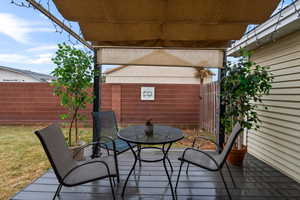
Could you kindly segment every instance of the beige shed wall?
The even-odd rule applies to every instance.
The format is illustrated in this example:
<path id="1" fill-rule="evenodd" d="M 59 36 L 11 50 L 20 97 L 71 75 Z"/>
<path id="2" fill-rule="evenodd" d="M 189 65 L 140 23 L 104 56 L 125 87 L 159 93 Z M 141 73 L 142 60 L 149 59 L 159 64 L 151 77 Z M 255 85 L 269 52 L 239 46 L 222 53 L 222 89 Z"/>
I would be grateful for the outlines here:
<path id="1" fill-rule="evenodd" d="M 269 66 L 274 78 L 273 88 L 270 95 L 264 97 L 262 106 L 259 107 L 258 112 L 262 122 L 261 127 L 257 132 L 252 131 L 248 135 L 248 150 L 250 154 L 252 154 L 268 163 L 299 182 L 300 182 L 300 32 L 296 32 L 277 41 L 263 47 L 255 50 L 253 55 L 252 60 L 263 66 Z M 269 110 L 263 109 L 263 105 L 269 106 Z"/>
<path id="2" fill-rule="evenodd" d="M 39 82 L 39 81 L 33 78 L 26 76 L 25 76 L 22 74 L 6 70 L 0 69 L 0 82 Z"/>
<path id="3" fill-rule="evenodd" d="M 106 76 L 106 82 L 109 83 L 155 83 L 160 84 L 164 83 L 173 84 L 199 84 L 200 80 L 194 77 L 196 72 L 195 68 L 189 67 L 169 67 L 147 66 L 129 66 L 124 68 L 117 71 L 111 73 Z M 211 82 L 211 78 L 204 80 L 204 83 Z"/>

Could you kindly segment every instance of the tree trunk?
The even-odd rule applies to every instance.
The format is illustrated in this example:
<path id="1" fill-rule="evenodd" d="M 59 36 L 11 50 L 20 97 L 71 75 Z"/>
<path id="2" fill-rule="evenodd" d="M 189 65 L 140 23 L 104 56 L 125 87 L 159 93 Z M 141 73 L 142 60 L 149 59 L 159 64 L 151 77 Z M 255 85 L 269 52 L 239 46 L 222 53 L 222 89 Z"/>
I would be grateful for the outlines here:
<path id="1" fill-rule="evenodd" d="M 72 146 L 72 139 L 71 141 L 72 130 L 73 124 L 75 120 L 77 117 L 78 108 L 76 108 L 71 121 L 69 129 L 69 146 Z M 75 131 L 77 128 L 77 121 L 75 124 Z M 77 134 L 76 132 L 76 136 L 75 140 L 77 141 Z"/>

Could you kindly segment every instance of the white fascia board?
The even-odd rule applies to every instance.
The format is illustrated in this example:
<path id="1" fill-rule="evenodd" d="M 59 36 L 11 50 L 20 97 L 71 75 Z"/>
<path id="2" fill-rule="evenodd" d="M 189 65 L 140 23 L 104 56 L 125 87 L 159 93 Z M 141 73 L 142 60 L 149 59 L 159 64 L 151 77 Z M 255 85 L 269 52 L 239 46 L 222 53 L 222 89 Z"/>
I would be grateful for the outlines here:
<path id="1" fill-rule="evenodd" d="M 295 31 L 300 30 L 300 15 L 299 17 L 300 9 L 300 1 L 298 0 L 294 5 L 292 4 L 287 7 L 280 12 L 273 16 L 269 19 L 245 35 L 239 40 L 233 43 L 231 47 L 227 49 L 227 56 L 236 56 L 241 48 L 245 48 L 247 50 L 252 50 L 257 48 L 265 44 L 276 40 Z M 298 12 L 294 9 L 296 5 Z"/>

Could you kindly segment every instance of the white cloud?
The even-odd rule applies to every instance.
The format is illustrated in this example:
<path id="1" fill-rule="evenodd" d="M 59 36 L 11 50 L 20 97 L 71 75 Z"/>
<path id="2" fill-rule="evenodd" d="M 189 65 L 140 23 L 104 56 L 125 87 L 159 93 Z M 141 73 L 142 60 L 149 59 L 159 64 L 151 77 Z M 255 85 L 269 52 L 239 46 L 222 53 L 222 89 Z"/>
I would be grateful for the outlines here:
<path id="1" fill-rule="evenodd" d="M 31 63 L 34 64 L 50 64 L 52 63 L 51 59 L 53 55 L 54 54 L 48 53 L 44 53 L 46 54 L 40 54 L 36 56 L 36 58 L 31 59 Z"/>
<path id="2" fill-rule="evenodd" d="M 0 62 L 13 63 L 28 63 L 28 57 L 24 56 L 25 55 L 13 54 L 0 54 Z"/>
<path id="3" fill-rule="evenodd" d="M 42 45 L 44 46 L 40 46 L 27 49 L 26 51 L 31 52 L 48 51 L 51 50 L 57 50 L 58 48 L 58 46 L 56 45 Z"/>
<path id="4" fill-rule="evenodd" d="M 38 22 L 25 20 L 16 16 L 12 14 L 6 13 L 0 13 L 0 33 L 4 34 L 19 42 L 24 43 L 29 43 L 31 38 L 30 37 L 30 33 L 35 32 L 48 32 L 53 31 L 53 29 L 45 27 L 42 23 Z"/>
<path id="5" fill-rule="evenodd" d="M 5 63 L 24 64 L 52 64 L 51 57 L 54 55 L 50 53 L 46 53 L 44 54 L 32 55 L 32 56 L 20 54 L 0 54 L 0 62 Z"/>

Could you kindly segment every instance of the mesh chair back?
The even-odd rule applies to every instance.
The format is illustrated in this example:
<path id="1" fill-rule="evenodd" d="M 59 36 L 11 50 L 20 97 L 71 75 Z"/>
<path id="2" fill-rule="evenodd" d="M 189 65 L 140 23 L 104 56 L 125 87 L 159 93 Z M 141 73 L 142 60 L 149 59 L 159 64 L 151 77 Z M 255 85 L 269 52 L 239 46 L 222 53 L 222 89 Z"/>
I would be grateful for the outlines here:
<path id="1" fill-rule="evenodd" d="M 53 124 L 41 130 L 36 131 L 35 133 L 38 137 L 41 143 L 55 173 L 59 181 L 63 180 L 62 179 L 75 164 L 75 162 L 72 157 L 72 155 L 68 148 L 66 143 L 62 132 L 58 125 L 54 124 Z"/>
<path id="2" fill-rule="evenodd" d="M 228 140 L 227 141 L 225 146 L 217 161 L 218 162 L 220 167 L 224 164 L 226 159 L 227 159 L 227 157 L 231 150 L 238 135 L 242 130 L 242 128 L 240 124 L 238 123 L 236 123 Z"/>
<path id="3" fill-rule="evenodd" d="M 117 134 L 118 130 L 117 121 L 115 115 L 113 111 L 104 111 L 100 112 L 93 112 L 92 114 L 95 121 L 95 125 L 98 126 L 99 126 L 97 130 L 101 130 L 100 135 L 101 136 L 109 136 L 113 138 L 113 139 L 117 139 Z"/>

